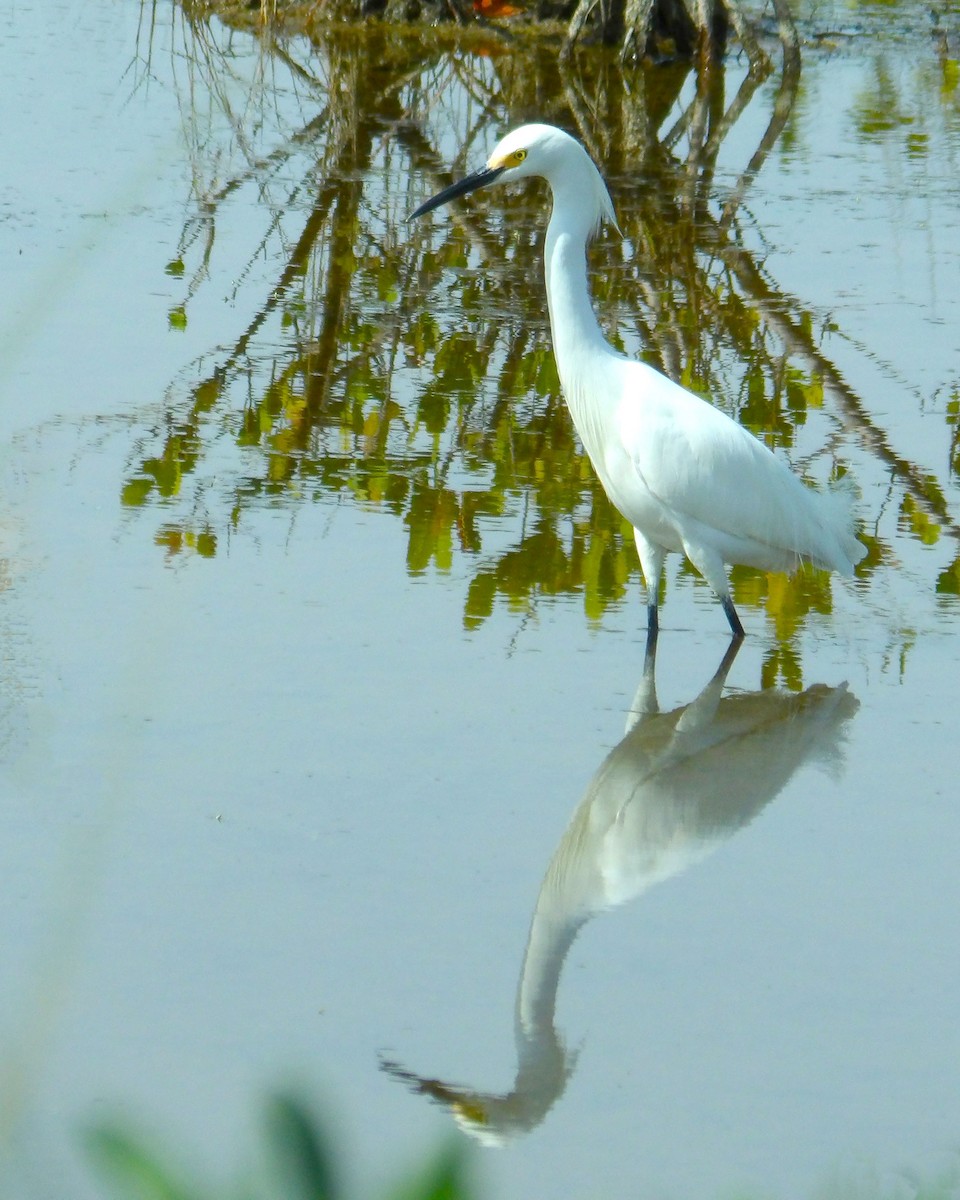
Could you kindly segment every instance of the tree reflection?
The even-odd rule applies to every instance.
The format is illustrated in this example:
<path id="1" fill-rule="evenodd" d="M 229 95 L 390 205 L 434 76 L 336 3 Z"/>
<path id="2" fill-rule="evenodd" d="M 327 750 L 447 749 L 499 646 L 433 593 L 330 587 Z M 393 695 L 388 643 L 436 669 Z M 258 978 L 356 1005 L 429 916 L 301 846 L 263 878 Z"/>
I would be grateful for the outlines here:
<path id="1" fill-rule="evenodd" d="M 782 70 L 770 86 L 765 68 L 743 75 L 728 105 L 722 68 L 696 75 L 679 66 L 624 70 L 615 55 L 599 51 L 563 61 L 543 42 L 510 49 L 480 41 L 454 54 L 417 36 L 363 28 L 257 48 L 244 84 L 229 31 L 181 16 L 177 30 L 185 130 L 192 150 L 193 194 L 168 273 L 183 284 L 170 321 L 182 328 L 218 286 L 235 303 L 239 328 L 231 344 L 190 366 L 165 397 L 163 428 L 145 439 L 121 489 L 125 506 L 162 508 L 156 540 L 167 552 L 213 554 L 226 530 L 242 530 L 255 509 L 339 497 L 392 514 L 405 524 L 409 571 L 447 570 L 457 554 L 469 555 L 471 578 L 463 617 L 469 627 L 484 621 L 498 601 L 526 612 L 544 595 L 579 593 L 590 618 L 598 618 L 640 578 L 629 531 L 601 493 L 560 401 L 542 292 L 538 201 L 483 213 L 464 204 L 438 234 L 405 226 L 404 218 L 426 190 L 440 186 L 482 154 L 497 130 L 535 116 L 568 127 L 587 143 L 610 178 L 625 239 L 601 244 L 594 292 L 611 340 L 724 406 L 770 443 L 799 453 L 801 467 L 823 477 L 840 469 L 831 432 L 841 422 L 899 476 L 912 505 L 938 527 L 949 521 L 938 487 L 894 454 L 823 354 L 811 318 L 767 279 L 746 248 L 740 221 L 745 190 L 785 124 L 796 92 L 800 61 L 785 39 Z M 781 583 L 741 571 L 733 577 L 737 602 L 766 606 L 782 642 L 789 642 L 807 610 L 830 611 L 830 584 L 816 574 Z M 723 190 L 714 181 L 728 132 L 756 105 L 767 117 L 759 145 Z M 218 234 L 231 228 L 237 194 L 254 188 L 262 223 L 241 262 L 218 261 Z M 803 427 L 817 409 L 831 414 L 809 437 Z M 886 553 L 874 540 L 866 569 Z"/>

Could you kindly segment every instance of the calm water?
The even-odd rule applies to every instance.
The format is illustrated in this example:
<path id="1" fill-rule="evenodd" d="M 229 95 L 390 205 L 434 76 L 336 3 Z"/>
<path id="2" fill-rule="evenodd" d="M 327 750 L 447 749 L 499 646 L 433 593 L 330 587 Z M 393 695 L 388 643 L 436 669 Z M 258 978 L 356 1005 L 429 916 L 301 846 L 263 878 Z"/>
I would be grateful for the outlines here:
<path id="1" fill-rule="evenodd" d="M 523 60 L 483 48 L 448 59 L 424 46 L 261 41 L 217 26 L 191 29 L 175 7 L 18 4 L 0 43 L 4 80 L 0 333 L 0 804 L 3 817 L 0 1006 L 0 1136 L 5 1194 L 27 1198 L 95 1195 L 77 1133 L 120 1112 L 201 1177 L 227 1183 L 255 1158 L 263 1094 L 292 1079 L 330 1115 L 356 1183 L 369 1190 L 461 1125 L 477 1136 L 477 1173 L 485 1195 L 539 1197 L 909 1194 L 907 1177 L 957 1179 L 960 968 L 953 929 L 960 899 L 955 692 L 959 661 L 957 425 L 960 396 L 960 81 L 956 14 L 944 53 L 926 25 L 882 6 L 818 11 L 787 124 L 722 235 L 721 211 L 767 128 L 778 76 L 763 85 L 684 195 L 685 133 L 664 145 L 695 89 L 670 69 L 622 82 L 602 61 L 563 81 L 543 51 Z M 870 554 L 856 582 L 735 576 L 748 639 L 722 680 L 726 621 L 705 587 L 675 561 L 668 572 L 654 711 L 643 673 L 644 606 L 631 542 L 595 487 L 556 393 L 537 264 L 542 193 L 500 194 L 409 228 L 405 214 L 521 118 L 571 121 L 570 96 L 599 115 L 585 126 L 609 177 L 626 239 L 602 238 L 594 253 L 597 297 L 611 335 L 710 392 L 820 481 L 840 466 L 856 476 Z M 733 61 L 723 85 L 728 104 L 744 78 Z"/>

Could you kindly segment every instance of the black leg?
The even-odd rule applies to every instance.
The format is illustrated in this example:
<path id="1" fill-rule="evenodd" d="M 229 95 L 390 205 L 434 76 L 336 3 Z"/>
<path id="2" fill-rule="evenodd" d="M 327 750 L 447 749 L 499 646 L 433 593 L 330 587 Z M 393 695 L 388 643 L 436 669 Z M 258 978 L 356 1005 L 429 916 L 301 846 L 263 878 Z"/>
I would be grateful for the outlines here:
<path id="1" fill-rule="evenodd" d="M 658 638 L 658 626 L 655 618 L 648 626 L 645 648 L 645 671 L 652 666 L 655 661 Z"/>
<path id="2" fill-rule="evenodd" d="M 727 617 L 734 639 L 739 641 L 745 637 L 745 633 L 733 603 L 729 596 L 722 596 L 721 601 L 724 612 Z"/>
<path id="3" fill-rule="evenodd" d="M 648 635 L 648 642 L 651 638 L 655 641 L 658 635 L 659 629 L 658 606 L 656 602 L 652 602 L 647 605 L 648 625 L 647 629 Z"/>

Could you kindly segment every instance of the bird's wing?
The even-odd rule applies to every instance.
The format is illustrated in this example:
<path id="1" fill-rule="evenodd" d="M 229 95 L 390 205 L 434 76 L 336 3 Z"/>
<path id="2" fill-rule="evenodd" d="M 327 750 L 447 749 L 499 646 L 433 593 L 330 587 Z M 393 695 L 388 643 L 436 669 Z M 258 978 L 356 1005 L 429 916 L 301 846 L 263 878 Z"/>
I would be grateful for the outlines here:
<path id="1" fill-rule="evenodd" d="M 629 362 L 617 411 L 618 449 L 623 453 L 618 490 L 629 505 L 630 494 L 661 506 L 663 519 L 671 521 L 679 532 L 690 522 L 765 545 L 804 553 L 810 523 L 821 525 L 812 494 L 782 461 L 745 429 L 728 416 L 644 364 Z"/>

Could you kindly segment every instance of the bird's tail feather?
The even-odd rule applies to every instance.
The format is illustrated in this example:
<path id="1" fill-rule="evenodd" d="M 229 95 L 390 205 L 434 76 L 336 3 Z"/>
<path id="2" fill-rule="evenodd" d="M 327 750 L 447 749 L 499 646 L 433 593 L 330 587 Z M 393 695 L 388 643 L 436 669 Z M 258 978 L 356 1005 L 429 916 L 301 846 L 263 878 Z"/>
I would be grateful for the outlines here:
<path id="1" fill-rule="evenodd" d="M 857 536 L 857 522 L 856 505 L 859 495 L 859 490 L 852 476 L 847 475 L 831 482 L 827 487 L 820 490 L 829 528 L 835 533 L 838 546 L 847 563 L 832 564 L 839 571 L 845 566 L 844 574 L 852 574 L 855 566 L 867 554 L 867 548 Z"/>

